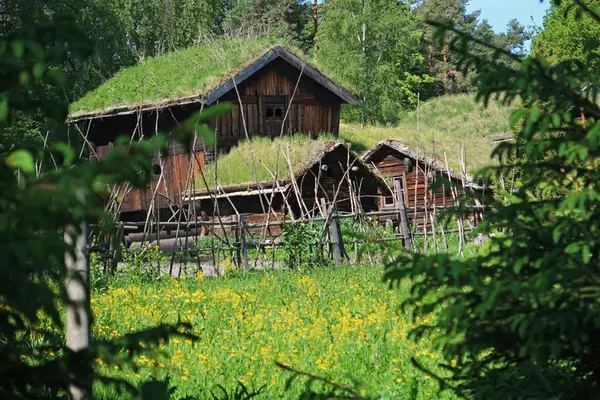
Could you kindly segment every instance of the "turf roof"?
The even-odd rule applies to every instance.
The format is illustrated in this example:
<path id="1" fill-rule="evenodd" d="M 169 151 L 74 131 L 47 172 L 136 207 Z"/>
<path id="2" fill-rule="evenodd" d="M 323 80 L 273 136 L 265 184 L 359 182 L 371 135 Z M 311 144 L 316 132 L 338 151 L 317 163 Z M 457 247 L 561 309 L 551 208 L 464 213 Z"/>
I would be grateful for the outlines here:
<path id="1" fill-rule="evenodd" d="M 165 54 L 159 57 L 151 58 L 134 66 L 121 70 L 102 85 L 71 105 L 70 112 L 70 120 L 94 115 L 146 106 L 166 105 L 178 100 L 204 96 L 212 91 L 231 78 L 232 75 L 241 71 L 278 44 L 283 45 L 303 58 L 302 52 L 298 49 L 267 37 L 245 39 L 222 39 L 203 46 L 198 46 Z"/>
<path id="2" fill-rule="evenodd" d="M 291 136 L 284 136 L 280 141 L 265 137 L 254 137 L 251 142 L 252 152 L 248 141 L 242 141 L 227 153 L 219 155 L 217 159 L 217 182 L 214 178 L 214 163 L 209 164 L 204 172 L 205 178 L 210 188 L 214 187 L 217 183 L 222 186 L 244 183 L 255 183 L 259 181 L 272 181 L 277 171 L 278 180 L 286 180 L 307 168 L 313 161 L 317 157 L 331 147 L 336 138 L 332 136 L 324 135 L 315 140 L 306 135 L 295 135 Z M 196 184 L 200 191 L 207 188 L 200 177 Z M 256 177 L 255 179 L 252 163 L 256 169 Z M 276 160 L 279 152 L 279 161 Z"/>

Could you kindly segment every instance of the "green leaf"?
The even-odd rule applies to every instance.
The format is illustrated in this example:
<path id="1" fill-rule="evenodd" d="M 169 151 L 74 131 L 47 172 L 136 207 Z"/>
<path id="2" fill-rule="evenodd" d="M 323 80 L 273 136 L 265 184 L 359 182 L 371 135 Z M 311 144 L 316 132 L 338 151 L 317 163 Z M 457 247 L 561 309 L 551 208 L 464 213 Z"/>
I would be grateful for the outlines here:
<path id="1" fill-rule="evenodd" d="M 57 69 L 49 69 L 47 73 L 47 75 L 50 81 L 54 82 L 54 84 L 60 87 L 65 87 L 67 83 L 67 76 L 65 72 Z"/>
<path id="2" fill-rule="evenodd" d="M 196 118 L 199 121 L 209 121 L 219 116 L 224 115 L 230 112 L 232 108 L 232 104 L 229 102 L 224 102 L 211 106 L 199 112 Z"/>
<path id="3" fill-rule="evenodd" d="M 555 128 L 559 128 L 560 127 L 562 122 L 559 114 L 557 113 L 553 113 L 551 116 L 553 125 Z"/>
<path id="4" fill-rule="evenodd" d="M 588 246 L 587 244 L 583 246 L 582 251 L 583 262 L 588 265 L 590 261 L 592 256 L 589 245 Z"/>
<path id="5" fill-rule="evenodd" d="M 72 165 L 75 155 L 71 147 L 64 143 L 60 142 L 53 145 L 52 149 L 57 151 L 63 155 L 63 165 L 69 167 Z"/>
<path id="6" fill-rule="evenodd" d="M 9 109 L 8 96 L 5 94 L 0 97 L 0 121 L 5 121 L 8 117 Z"/>
<path id="7" fill-rule="evenodd" d="M 42 63 L 36 63 L 33 68 L 32 71 L 33 77 L 38 80 L 41 79 L 45 71 L 45 65 Z"/>
<path id="8" fill-rule="evenodd" d="M 33 157 L 29 151 L 21 149 L 15 151 L 8 156 L 6 160 L 6 164 L 11 168 L 18 169 L 26 173 L 33 173 L 35 170 L 35 162 Z"/>
<path id="9" fill-rule="evenodd" d="M 214 147 L 216 144 L 214 134 L 210 128 L 209 128 L 205 125 L 200 125 L 196 131 L 197 135 L 203 139 L 205 146 L 210 147 Z"/>
<path id="10" fill-rule="evenodd" d="M 517 109 L 511 114 L 510 121 L 510 127 L 513 128 L 518 124 L 521 119 L 528 113 L 528 109 Z"/>
<path id="11" fill-rule="evenodd" d="M 20 40 L 15 40 L 11 42 L 11 43 L 13 54 L 16 58 L 20 59 L 23 58 L 24 52 L 24 45 L 22 41 Z"/>

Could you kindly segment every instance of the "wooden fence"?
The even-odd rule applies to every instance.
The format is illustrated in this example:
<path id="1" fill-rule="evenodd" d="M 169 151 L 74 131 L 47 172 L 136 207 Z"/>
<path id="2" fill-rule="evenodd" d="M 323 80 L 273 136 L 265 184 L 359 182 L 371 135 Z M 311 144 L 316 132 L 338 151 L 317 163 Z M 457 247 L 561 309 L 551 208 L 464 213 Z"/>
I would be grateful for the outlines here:
<path id="1" fill-rule="evenodd" d="M 450 218 L 446 215 L 446 223 L 442 223 L 440 217 L 444 213 L 455 211 L 455 207 L 418 207 L 409 211 L 430 214 L 430 229 L 420 230 L 410 226 L 407 210 L 400 205 L 397 209 L 359 213 L 344 213 L 330 207 L 325 215 L 303 220 L 276 220 L 259 223 L 248 223 L 244 215 L 232 216 L 227 219 L 215 219 L 208 221 L 198 219 L 181 224 L 176 222 L 160 222 L 155 225 L 153 234 L 144 233 L 145 240 L 134 244 L 129 251 L 138 251 L 142 253 L 158 245 L 169 259 L 164 271 L 176 276 L 189 272 L 188 267 L 193 266 L 192 271 L 210 270 L 217 275 L 225 260 L 244 271 L 253 268 L 279 268 L 283 263 L 274 256 L 285 244 L 285 234 L 278 237 L 265 239 L 264 235 L 252 235 L 253 231 L 276 227 L 283 231 L 307 223 L 318 226 L 316 249 L 310 252 L 314 262 L 332 262 L 337 265 L 345 263 L 359 263 L 365 246 L 378 245 L 387 248 L 392 243 L 407 250 L 417 251 L 417 240 L 421 242 L 421 250 L 436 252 L 449 249 L 448 235 L 458 236 L 458 252 L 462 254 L 466 240 L 466 235 L 473 227 L 466 227 L 458 213 Z M 102 254 L 105 272 L 114 271 L 117 265 L 120 251 L 114 246 L 110 246 L 111 241 L 106 241 L 93 249 Z M 361 234 L 351 236 L 341 228 L 342 220 L 355 220 Z M 120 225 L 119 231 L 125 233 L 139 230 L 145 222 L 130 222 Z M 393 218 L 393 228 L 385 230 L 378 220 Z M 177 233 L 186 232 L 186 236 L 168 237 L 166 229 L 177 229 Z M 483 214 L 485 206 L 472 206 L 468 210 L 474 214 Z M 378 257 L 367 250 L 367 256 L 371 261 Z M 448 221 L 455 226 L 449 229 Z M 266 259 L 267 253 L 271 255 L 271 260 Z"/>

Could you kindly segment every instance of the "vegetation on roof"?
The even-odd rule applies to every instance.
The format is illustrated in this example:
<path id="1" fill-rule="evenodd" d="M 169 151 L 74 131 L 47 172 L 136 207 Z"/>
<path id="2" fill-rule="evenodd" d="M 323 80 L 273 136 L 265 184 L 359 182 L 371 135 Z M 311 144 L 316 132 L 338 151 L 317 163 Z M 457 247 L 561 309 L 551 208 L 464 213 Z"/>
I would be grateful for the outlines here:
<path id="1" fill-rule="evenodd" d="M 193 96 L 207 94 L 252 63 L 278 44 L 285 46 L 300 57 L 306 58 L 300 49 L 269 37 L 255 37 L 247 39 L 221 39 L 205 45 L 167 53 L 161 56 L 148 59 L 134 66 L 123 69 L 103 84 L 71 105 L 70 110 L 71 117 L 89 113 L 96 113 L 122 106 L 129 107 L 160 102 L 165 102 Z"/>
<path id="2" fill-rule="evenodd" d="M 310 165 L 313 160 L 327 149 L 336 138 L 331 135 L 324 135 L 316 140 L 307 135 L 293 135 L 274 140 L 267 137 L 253 137 L 250 144 L 246 141 L 241 142 L 227 153 L 218 156 L 216 162 L 209 163 L 204 171 L 204 176 L 210 188 L 215 187 L 217 183 L 222 186 L 241 183 L 253 183 L 257 181 L 272 181 L 277 173 L 277 179 L 282 180 L 288 179 Z M 195 186 L 200 190 L 207 188 L 200 176 Z M 217 172 L 217 179 L 215 182 L 215 164 Z"/>
<path id="3" fill-rule="evenodd" d="M 491 101 L 487 108 L 475 101 L 472 95 L 462 94 L 441 97 L 422 103 L 418 111 L 412 112 L 395 127 L 378 127 L 368 126 L 363 128 L 355 124 L 340 124 L 340 139 L 351 145 L 352 151 L 361 155 L 380 141 L 388 139 L 395 139 L 426 156 L 436 158 L 444 163 L 444 151 L 446 153 L 450 167 L 459 168 L 459 158 L 461 145 L 465 146 L 467 170 L 473 175 L 478 169 L 492 164 L 491 153 L 497 144 L 491 139 L 496 136 L 505 135 L 510 136 L 509 120 L 512 109 L 498 104 Z"/>
<path id="4" fill-rule="evenodd" d="M 254 164 L 256 168 L 256 179 L 253 173 L 250 146 L 247 141 L 242 141 L 228 153 L 219 155 L 217 159 L 218 182 L 221 186 L 240 183 L 272 180 L 276 170 L 277 156 L 279 151 L 278 179 L 286 179 L 290 177 L 290 169 L 285 156 L 290 159 L 294 173 L 301 171 L 332 141 L 341 141 L 350 145 L 351 151 L 360 156 L 381 141 L 389 139 L 398 140 L 424 156 L 436 158 L 444 164 L 444 152 L 446 152 L 449 166 L 455 169 L 460 169 L 459 158 L 461 146 L 465 146 L 467 170 L 469 174 L 475 174 L 479 168 L 492 164 L 491 153 L 496 145 L 490 137 L 502 134 L 510 135 L 508 120 L 512 109 L 491 102 L 487 108 L 476 102 L 471 95 L 462 94 L 441 97 L 423 103 L 417 112 L 411 113 L 396 127 L 377 127 L 369 126 L 362 128 L 357 124 L 341 124 L 339 139 L 331 135 L 322 136 L 316 141 L 305 135 L 286 136 L 280 141 L 262 137 L 253 137 L 251 143 L 254 153 Z M 215 187 L 214 162 L 207 165 L 205 177 L 210 188 Z M 197 189 L 206 189 L 204 184 L 200 178 L 197 183 Z M 435 140 L 435 155 L 433 146 Z"/>

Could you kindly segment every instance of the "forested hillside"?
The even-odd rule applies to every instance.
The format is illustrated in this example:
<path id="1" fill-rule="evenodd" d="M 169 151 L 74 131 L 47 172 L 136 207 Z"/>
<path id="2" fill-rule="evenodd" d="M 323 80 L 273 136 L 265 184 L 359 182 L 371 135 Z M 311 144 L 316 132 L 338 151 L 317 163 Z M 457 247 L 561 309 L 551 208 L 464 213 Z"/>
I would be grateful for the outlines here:
<path id="1" fill-rule="evenodd" d="M 102 84 L 120 70 L 164 53 L 200 45 L 204 46 L 230 39 L 256 37 L 268 37 L 287 43 L 303 52 L 305 56 L 352 87 L 360 100 L 360 105 L 344 109 L 342 117 L 346 123 L 394 125 L 416 108 L 418 98 L 422 101 L 442 95 L 472 91 L 477 88 L 473 80 L 478 71 L 472 70 L 465 75 L 457 68 L 454 53 L 446 46 L 441 46 L 431 39 L 432 28 L 424 22 L 429 19 L 450 18 L 460 27 L 486 43 L 494 44 L 517 54 L 523 53 L 523 46 L 529 35 L 524 27 L 515 20 L 510 23 L 506 32 L 496 33 L 486 21 L 479 19 L 479 12 L 467 13 L 467 0 L 426 0 L 403 2 L 392 0 L 329 0 L 323 1 L 291 0 L 87 0 L 70 4 L 60 0 L 34 0 L 25 2 L 9 1 L 0 3 L 0 12 L 8 17 L 2 19 L 3 31 L 10 33 L 32 26 L 43 26 L 53 20 L 64 18 L 88 33 L 94 45 L 83 53 L 73 52 L 66 58 L 52 63 L 53 67 L 67 72 L 68 85 L 60 92 L 49 85 L 36 94 L 57 104 L 73 103 Z M 38 146 L 49 131 L 49 141 L 67 137 L 66 127 L 57 126 L 45 115 L 16 112 L 1 126 L 0 151 L 5 151 L 16 145 Z M 140 77 L 150 91 L 153 85 L 161 86 L 161 77 Z M 58 52 L 61 48 L 61 42 L 50 39 L 50 45 Z M 211 50 L 218 55 L 220 46 L 214 45 Z M 194 70 L 192 64 L 181 68 Z"/>

